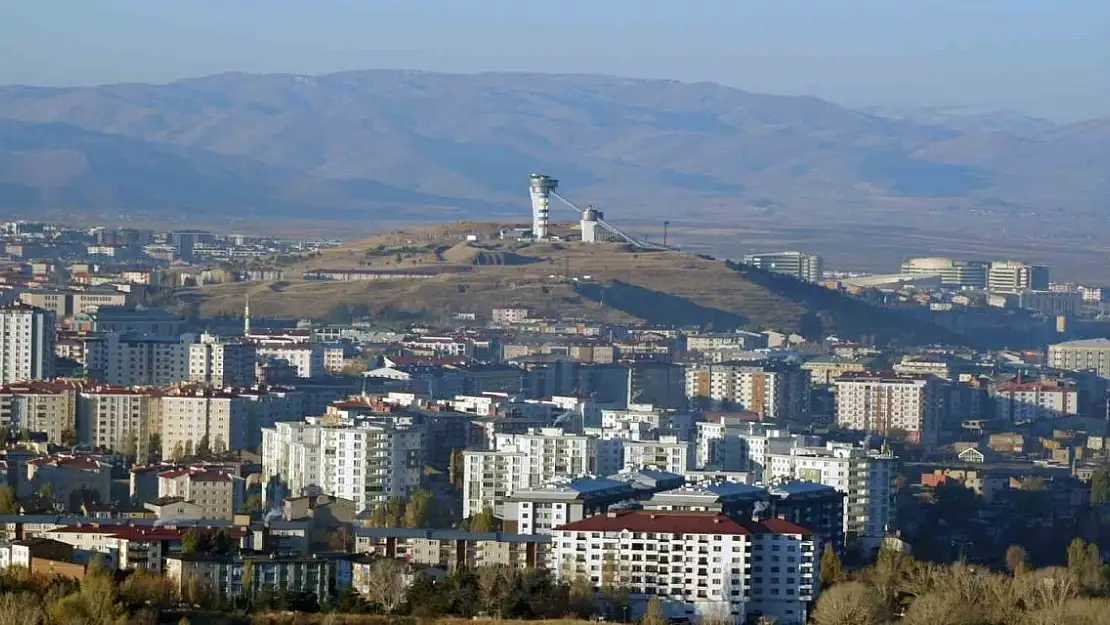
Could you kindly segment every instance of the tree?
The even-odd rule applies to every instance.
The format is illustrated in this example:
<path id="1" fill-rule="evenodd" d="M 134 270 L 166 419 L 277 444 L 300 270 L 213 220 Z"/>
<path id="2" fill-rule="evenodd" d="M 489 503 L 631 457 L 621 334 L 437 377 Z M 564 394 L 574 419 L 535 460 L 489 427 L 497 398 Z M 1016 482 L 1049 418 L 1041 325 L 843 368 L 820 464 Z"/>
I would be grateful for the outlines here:
<path id="1" fill-rule="evenodd" d="M 492 532 L 496 530 L 497 520 L 491 507 L 485 506 L 482 511 L 470 518 L 470 531 L 475 532 Z"/>
<path id="2" fill-rule="evenodd" d="M 821 559 L 819 572 L 822 588 L 827 588 L 841 581 L 842 571 L 842 564 L 831 543 L 826 543 L 823 550 Z"/>
<path id="3" fill-rule="evenodd" d="M 118 600 L 117 586 L 109 573 L 95 569 L 90 569 L 81 582 L 78 592 L 66 596 L 56 601 L 47 608 L 48 620 L 52 623 L 79 623 L 83 625 L 124 625 L 127 620 L 127 611 Z"/>
<path id="4" fill-rule="evenodd" d="M 464 459 L 462 449 L 456 448 L 451 451 L 449 465 L 449 479 L 451 483 L 457 490 L 463 491 L 464 467 L 463 463 Z"/>
<path id="5" fill-rule="evenodd" d="M 1095 470 L 1092 475 L 1090 485 L 1090 500 L 1092 504 L 1100 504 L 1110 502 L 1110 465 L 1102 465 Z"/>
<path id="6" fill-rule="evenodd" d="M 328 534 L 328 548 L 333 551 L 353 551 L 355 542 L 355 537 L 349 525 L 342 525 L 335 531 Z"/>
<path id="7" fill-rule="evenodd" d="M 16 514 L 18 511 L 18 502 L 17 502 L 14 489 L 10 486 L 5 485 L 0 487 L 0 514 Z"/>
<path id="8" fill-rule="evenodd" d="M 215 554 L 224 555 L 229 554 L 232 550 L 233 544 L 233 540 L 228 530 L 223 528 L 218 528 L 213 533 L 210 540 L 211 552 Z"/>
<path id="9" fill-rule="evenodd" d="M 41 497 L 46 499 L 53 500 L 54 492 L 54 488 L 52 484 L 48 483 L 43 483 L 37 490 L 37 494 Z"/>
<path id="10" fill-rule="evenodd" d="M 403 526 L 407 528 L 427 528 L 434 497 L 430 491 L 425 489 L 419 489 L 412 494 L 405 508 L 403 518 Z"/>
<path id="11" fill-rule="evenodd" d="M 886 606 L 879 595 L 867 585 L 860 582 L 847 582 L 833 586 L 823 593 L 818 600 L 813 615 L 813 624 L 818 625 L 880 625 L 885 623 L 889 614 Z"/>
<path id="12" fill-rule="evenodd" d="M 667 620 L 664 611 L 662 601 L 658 596 L 653 596 L 647 603 L 645 614 L 641 621 L 641 625 L 667 625 Z"/>
<path id="13" fill-rule="evenodd" d="M 1028 569 L 1028 556 L 1026 550 L 1019 545 L 1011 545 L 1007 550 L 1005 556 L 1005 560 L 1007 568 L 1015 577 L 1024 574 Z"/>
<path id="14" fill-rule="evenodd" d="M 211 448 L 208 435 L 204 433 L 198 441 L 195 448 L 194 455 L 200 458 L 207 458 L 211 456 Z"/>
<path id="15" fill-rule="evenodd" d="M 240 514 L 250 514 L 252 515 L 263 511 L 263 503 L 261 495 L 256 493 L 248 496 L 247 498 L 237 511 Z"/>
<path id="16" fill-rule="evenodd" d="M 181 549 L 182 553 L 209 553 L 212 547 L 208 536 L 205 531 L 195 528 L 191 528 L 182 535 L 181 543 Z"/>
<path id="17" fill-rule="evenodd" d="M 178 441 L 175 445 L 172 451 L 171 458 L 174 462 L 179 461 L 185 457 L 186 453 L 184 445 L 182 441 Z"/>
<path id="18" fill-rule="evenodd" d="M 388 614 L 392 614 L 404 601 L 405 593 L 404 566 L 398 561 L 391 558 L 385 558 L 377 561 L 371 566 L 370 571 L 365 580 L 365 585 L 368 599 Z"/>
<path id="19" fill-rule="evenodd" d="M 130 433 L 125 434 L 122 452 L 125 457 L 133 462 L 135 461 L 138 455 L 138 437 L 134 433 Z"/>
<path id="20" fill-rule="evenodd" d="M 1101 554 L 1096 543 L 1085 543 L 1082 538 L 1077 537 L 1069 545 L 1067 551 L 1067 570 L 1074 578 L 1083 594 L 1090 596 L 1098 596 L 1105 595 L 1107 590 L 1107 570 L 1101 559 Z"/>
<path id="21" fill-rule="evenodd" d="M 62 445 L 68 447 L 75 447 L 79 442 L 77 430 L 73 428 L 67 428 L 61 432 L 60 436 Z"/>

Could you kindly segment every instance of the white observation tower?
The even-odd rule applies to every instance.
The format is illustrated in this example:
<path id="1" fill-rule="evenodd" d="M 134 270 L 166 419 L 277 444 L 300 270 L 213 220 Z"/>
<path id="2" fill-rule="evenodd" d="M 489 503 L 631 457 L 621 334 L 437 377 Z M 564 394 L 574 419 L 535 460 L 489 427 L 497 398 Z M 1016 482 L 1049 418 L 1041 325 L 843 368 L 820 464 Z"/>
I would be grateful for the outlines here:
<path id="1" fill-rule="evenodd" d="M 558 186 L 558 181 L 546 175 L 538 174 L 531 174 L 529 178 L 533 219 L 532 236 L 540 240 L 548 238 L 549 214 L 549 205 L 551 194 Z"/>

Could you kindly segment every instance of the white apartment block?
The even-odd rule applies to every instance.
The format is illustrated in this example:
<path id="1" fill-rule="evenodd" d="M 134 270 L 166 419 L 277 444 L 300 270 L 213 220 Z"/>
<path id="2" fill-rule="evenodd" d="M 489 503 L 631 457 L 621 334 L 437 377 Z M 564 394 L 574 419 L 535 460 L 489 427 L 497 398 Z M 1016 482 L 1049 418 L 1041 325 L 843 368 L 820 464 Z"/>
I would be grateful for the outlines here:
<path id="1" fill-rule="evenodd" d="M 156 432 L 151 430 L 152 411 L 160 409 L 159 399 L 149 391 L 116 387 L 94 387 L 80 392 L 77 409 L 77 424 L 78 440 L 95 448 L 144 457 L 149 453 L 150 435 Z"/>
<path id="2" fill-rule="evenodd" d="M 1076 387 L 1069 383 L 1035 382 L 1027 383 L 1013 382 L 1000 385 L 993 392 L 996 418 L 1014 423 L 1056 419 L 1079 415 L 1079 393 Z"/>
<path id="3" fill-rule="evenodd" d="M 893 522 L 894 506 L 893 501 L 894 457 L 851 445 L 829 442 L 825 447 L 795 447 L 784 453 L 771 453 L 768 458 L 767 479 L 784 478 L 818 483 L 830 486 L 845 494 L 844 507 L 844 534 L 849 537 L 874 540 L 884 538 Z"/>
<path id="4" fill-rule="evenodd" d="M 695 457 L 695 447 L 693 443 L 679 440 L 673 436 L 664 436 L 657 440 L 623 441 L 624 455 L 622 471 L 634 471 L 640 469 L 653 469 L 665 471 L 681 475 L 690 469 L 694 469 Z"/>
<path id="5" fill-rule="evenodd" d="M 510 451 L 464 451 L 462 460 L 464 473 L 463 496 L 463 517 L 467 518 L 481 512 L 486 508 L 492 509 L 496 515 L 502 516 L 504 512 L 504 502 L 518 489 L 529 487 L 531 474 L 530 459 L 527 453 Z"/>
<path id="6" fill-rule="evenodd" d="M 772 519 L 760 522 L 741 522 L 716 513 L 637 510 L 600 514 L 553 529 L 551 569 L 561 582 L 588 581 L 596 590 L 609 586 L 628 588 L 632 601 L 631 618 L 641 618 L 651 597 L 661 598 L 667 618 L 687 618 L 694 622 L 749 622 L 760 616 L 772 617 L 778 625 L 801 625 L 806 622 L 808 605 L 815 597 L 820 586 L 815 554 L 820 552 L 820 543 L 810 530 L 784 520 Z"/>
<path id="7" fill-rule="evenodd" d="M 708 402 L 714 408 L 747 410 L 758 414 L 763 421 L 778 422 L 807 422 L 810 411 L 810 382 L 809 371 L 788 363 L 766 361 L 762 363 L 733 362 L 694 366 L 686 369 L 686 395 L 688 399 L 702 403 Z"/>
<path id="8" fill-rule="evenodd" d="M 1094 371 L 1104 377 L 1110 377 L 1110 339 L 1102 338 L 1089 339 L 1070 341 L 1048 346 L 1048 363 L 1051 367 L 1064 370 L 1079 371 Z"/>
<path id="9" fill-rule="evenodd" d="M 677 435 L 681 440 L 692 440 L 695 432 L 696 415 L 692 412 L 671 410 L 656 409 L 650 406 L 631 404 L 628 409 L 601 409 L 601 425 L 604 430 L 625 431 L 637 431 L 636 425 L 641 424 L 646 425 L 649 431 L 655 433 L 663 431 Z"/>
<path id="10" fill-rule="evenodd" d="M 51 311 L 22 304 L 14 304 L 0 308 L 0 384 L 22 381 L 52 379 L 54 375 L 55 346 L 56 334 L 55 325 L 57 316 Z"/>
<path id="11" fill-rule="evenodd" d="M 311 378 L 322 377 L 326 374 L 325 367 L 325 348 L 323 344 L 317 343 L 289 344 L 279 343 L 258 343 L 256 347 L 258 362 L 269 362 L 284 363 L 296 371 L 297 377 L 302 378 Z"/>
<path id="12" fill-rule="evenodd" d="M 389 417 L 379 417 L 344 419 L 310 417 L 301 422 L 283 422 L 262 430 L 263 475 L 266 480 L 279 480 L 284 490 L 295 496 L 322 493 L 354 501 L 360 511 L 384 502 L 391 496 L 407 496 L 420 485 L 423 472 L 427 428 Z M 266 488 L 267 498 L 272 489 Z"/>
<path id="13" fill-rule="evenodd" d="M 932 375 L 889 375 L 865 373 L 846 375 L 836 379 L 836 423 L 848 429 L 887 435 L 894 429 L 906 432 L 908 441 L 930 449 L 938 444 L 939 428 L 944 416 L 945 402 L 943 382 Z"/>
<path id="14" fill-rule="evenodd" d="M 241 342 L 225 342 L 209 334 L 204 334 L 199 343 L 189 344 L 188 379 L 193 382 L 222 388 L 240 386 L 250 386 L 256 379 L 257 352 L 253 344 Z"/>
<path id="15" fill-rule="evenodd" d="M 163 472 L 158 475 L 159 498 L 179 498 L 199 506 L 201 510 L 200 518 L 231 520 L 244 501 L 244 480 L 228 471 L 209 469 L 194 469 L 190 468 Z"/>
<path id="16" fill-rule="evenodd" d="M 138 335 L 123 335 L 116 333 L 110 333 L 86 344 L 86 365 L 90 378 L 113 386 L 166 386 L 179 383 L 189 379 L 188 367 L 190 346 L 179 339 Z"/>
<path id="17" fill-rule="evenodd" d="M 0 387 L 0 429 L 12 432 L 28 431 L 45 433 L 49 442 L 58 444 L 62 442 L 64 432 L 75 429 L 77 409 L 77 387 L 73 384 L 56 382 L 30 381 L 8 384 Z"/>
<path id="18" fill-rule="evenodd" d="M 258 423 L 252 400 L 234 393 L 198 387 L 181 387 L 163 395 L 160 404 L 162 457 L 169 459 L 183 453 L 187 455 L 192 454 L 205 437 L 211 451 L 250 449 L 258 438 L 257 431 Z"/>
<path id="19" fill-rule="evenodd" d="M 621 467 L 614 462 L 621 441 L 603 441 L 594 436 L 565 434 L 560 428 L 539 428 L 523 434 L 498 433 L 494 437 L 494 450 L 527 454 L 530 459 L 526 486 L 535 486 L 557 477 L 588 475 L 607 475 L 617 472 Z"/>
<path id="20" fill-rule="evenodd" d="M 768 452 L 785 451 L 794 444 L 795 438 L 787 431 L 755 423 L 745 422 L 724 416 L 721 420 L 698 422 L 695 453 L 695 466 L 700 469 L 711 469 L 723 471 L 740 471 L 752 473 L 761 481 L 765 475 Z"/>

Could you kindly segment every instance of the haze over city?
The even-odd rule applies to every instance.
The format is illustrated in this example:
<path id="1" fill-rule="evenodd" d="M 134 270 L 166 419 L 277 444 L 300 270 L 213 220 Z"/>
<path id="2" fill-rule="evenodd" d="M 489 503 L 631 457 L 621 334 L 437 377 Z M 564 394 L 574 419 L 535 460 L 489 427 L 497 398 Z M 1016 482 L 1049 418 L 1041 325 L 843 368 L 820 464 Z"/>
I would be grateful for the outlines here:
<path id="1" fill-rule="evenodd" d="M 1110 231 L 1110 5 L 1091 1 L 761 2 L 362 0 L 183 2 L 42 0 L 0 8 L 0 625 L 413 625 L 584 625 L 605 621 L 644 625 L 1105 625 L 1110 608 Z"/>

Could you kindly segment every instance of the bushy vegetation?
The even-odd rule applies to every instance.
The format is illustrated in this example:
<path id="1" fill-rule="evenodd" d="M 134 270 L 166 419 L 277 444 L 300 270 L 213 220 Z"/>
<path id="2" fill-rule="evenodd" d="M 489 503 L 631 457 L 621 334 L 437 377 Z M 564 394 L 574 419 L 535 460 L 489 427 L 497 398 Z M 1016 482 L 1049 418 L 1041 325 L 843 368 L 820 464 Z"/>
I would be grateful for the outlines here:
<path id="1" fill-rule="evenodd" d="M 874 565 L 845 575 L 845 580 L 828 587 L 818 600 L 813 615 L 814 625 L 884 625 L 896 623 L 907 625 L 1102 625 L 1110 622 L 1110 582 L 1097 545 L 1077 539 L 1068 548 L 1066 567 L 1030 568 L 1023 549 L 1013 548 L 1007 552 L 1007 572 L 1000 572 L 961 563 L 941 564 L 922 562 L 892 550 L 883 550 Z"/>

